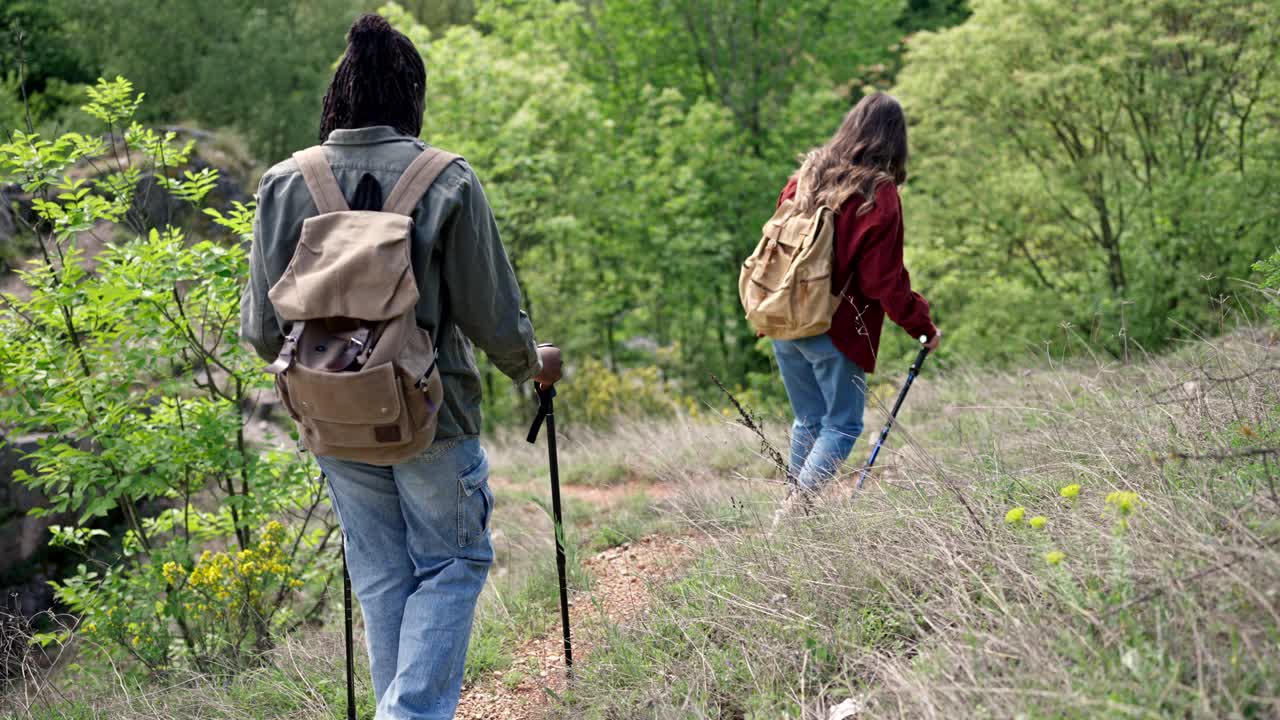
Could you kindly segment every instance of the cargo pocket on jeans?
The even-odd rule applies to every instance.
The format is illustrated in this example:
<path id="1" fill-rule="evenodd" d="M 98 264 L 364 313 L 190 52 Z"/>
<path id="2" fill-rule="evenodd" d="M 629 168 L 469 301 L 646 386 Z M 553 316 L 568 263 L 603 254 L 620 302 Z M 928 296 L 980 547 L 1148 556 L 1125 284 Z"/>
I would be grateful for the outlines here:
<path id="1" fill-rule="evenodd" d="M 486 532 L 493 505 L 493 497 L 488 484 L 489 467 L 484 450 L 475 444 L 476 451 L 465 469 L 459 473 L 458 484 L 458 514 L 457 541 L 459 547 L 467 547 Z"/>

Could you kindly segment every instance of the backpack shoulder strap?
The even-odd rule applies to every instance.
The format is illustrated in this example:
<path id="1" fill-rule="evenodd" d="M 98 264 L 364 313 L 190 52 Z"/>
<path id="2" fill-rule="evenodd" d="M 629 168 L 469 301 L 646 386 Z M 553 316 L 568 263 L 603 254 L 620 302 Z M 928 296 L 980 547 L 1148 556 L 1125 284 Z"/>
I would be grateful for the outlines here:
<path id="1" fill-rule="evenodd" d="M 411 216 L 422 197 L 448 165 L 461 157 L 434 147 L 428 147 L 408 166 L 388 196 L 383 207 L 383 211 Z"/>
<path id="2" fill-rule="evenodd" d="M 348 211 L 349 207 L 321 146 L 314 146 L 293 154 L 317 208 L 321 214 Z"/>

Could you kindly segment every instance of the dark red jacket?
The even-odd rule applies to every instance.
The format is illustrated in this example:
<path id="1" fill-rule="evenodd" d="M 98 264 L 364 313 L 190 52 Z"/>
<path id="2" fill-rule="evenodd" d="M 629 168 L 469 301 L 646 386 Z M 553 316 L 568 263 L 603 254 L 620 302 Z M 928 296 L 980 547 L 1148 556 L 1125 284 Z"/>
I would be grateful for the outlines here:
<path id="1" fill-rule="evenodd" d="M 859 217 L 856 211 L 863 201 L 861 196 L 855 194 L 839 209 L 834 237 L 836 260 L 833 288 L 846 288 L 828 334 L 837 348 L 848 358 L 869 373 L 874 372 L 883 320 L 886 314 L 915 338 L 922 336 L 932 337 L 937 331 L 931 319 L 929 304 L 920 294 L 912 291 L 909 274 L 903 263 L 903 226 L 900 199 L 896 187 L 891 183 L 884 183 L 877 189 L 875 207 Z M 778 204 L 795 195 L 796 181 L 793 177 L 780 194 Z"/>

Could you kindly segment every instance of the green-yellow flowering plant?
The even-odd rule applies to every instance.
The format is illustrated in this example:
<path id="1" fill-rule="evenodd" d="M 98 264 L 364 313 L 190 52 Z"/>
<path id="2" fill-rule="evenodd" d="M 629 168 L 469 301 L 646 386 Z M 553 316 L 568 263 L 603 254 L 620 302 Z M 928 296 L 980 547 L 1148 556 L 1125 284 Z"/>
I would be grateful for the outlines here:
<path id="1" fill-rule="evenodd" d="M 1118 515 L 1118 529 L 1125 530 L 1128 526 L 1128 519 L 1139 504 L 1139 498 L 1137 493 L 1129 491 L 1113 491 L 1106 496 L 1105 503 Z"/>

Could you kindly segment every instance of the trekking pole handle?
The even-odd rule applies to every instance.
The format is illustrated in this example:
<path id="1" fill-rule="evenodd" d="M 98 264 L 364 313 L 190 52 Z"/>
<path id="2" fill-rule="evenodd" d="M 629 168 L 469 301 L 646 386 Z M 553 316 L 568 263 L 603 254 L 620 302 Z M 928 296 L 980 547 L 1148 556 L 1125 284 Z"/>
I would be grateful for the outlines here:
<path id="1" fill-rule="evenodd" d="M 920 371 L 925 360 L 930 352 L 929 348 L 925 345 L 928 341 L 928 337 L 923 335 L 918 339 L 922 346 L 910 368 L 911 375 L 917 375 Z"/>
<path id="2" fill-rule="evenodd" d="M 542 426 L 547 417 L 554 413 L 553 400 L 557 393 L 554 385 L 544 386 L 535 382 L 534 387 L 539 400 L 539 407 L 527 437 L 527 441 L 532 444 L 536 442 Z"/>

